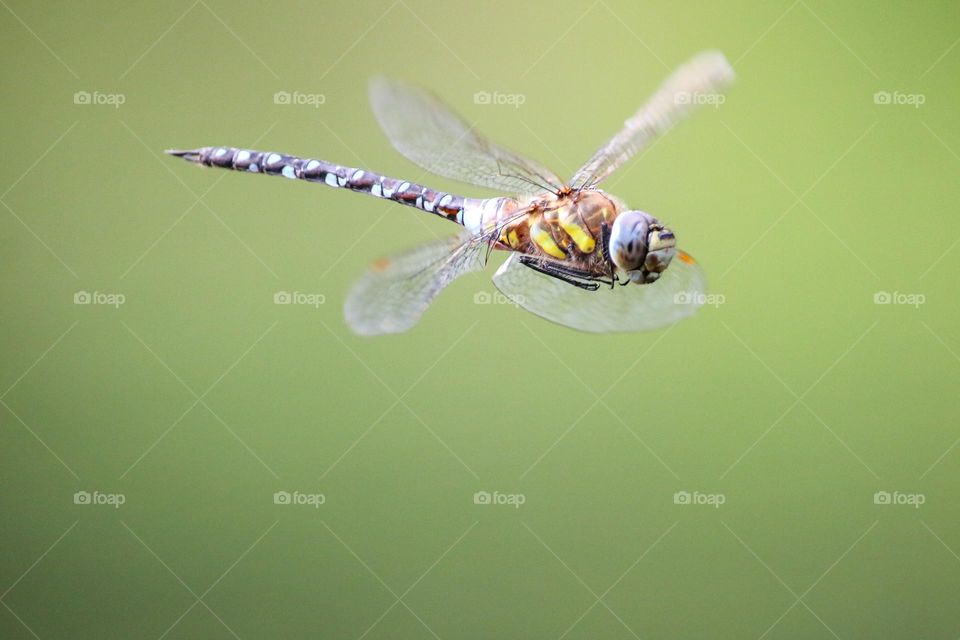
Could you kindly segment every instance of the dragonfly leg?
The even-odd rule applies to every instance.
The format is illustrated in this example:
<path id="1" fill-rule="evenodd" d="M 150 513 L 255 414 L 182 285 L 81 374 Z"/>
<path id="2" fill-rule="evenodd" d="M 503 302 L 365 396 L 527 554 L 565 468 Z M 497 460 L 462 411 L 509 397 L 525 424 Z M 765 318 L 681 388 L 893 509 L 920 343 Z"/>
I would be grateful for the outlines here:
<path id="1" fill-rule="evenodd" d="M 601 222 L 600 230 L 601 232 L 601 250 L 604 260 L 609 264 L 613 263 L 612 262 L 609 251 L 610 228 L 607 222 Z"/>
<path id="2" fill-rule="evenodd" d="M 571 267 L 561 264 L 550 264 L 547 265 L 559 273 L 570 277 L 610 286 L 611 288 L 615 285 L 616 276 L 609 280 L 598 277 L 591 272 L 584 270 Z"/>
<path id="3" fill-rule="evenodd" d="M 542 263 L 534 258 L 527 256 L 520 256 L 520 263 L 534 270 L 572 285 L 590 291 L 595 291 L 600 288 L 600 283 L 592 276 L 587 272 L 574 269 L 565 268 L 558 265 L 547 263 Z M 576 278 L 589 280 L 588 282 L 584 282 Z"/>
<path id="4" fill-rule="evenodd" d="M 605 221 L 601 223 L 600 231 L 601 233 L 601 250 L 604 260 L 608 267 L 611 278 L 609 287 L 614 288 L 615 284 L 619 282 L 616 272 L 615 266 L 610 256 L 609 249 L 609 243 L 611 234 L 610 225 Z"/>

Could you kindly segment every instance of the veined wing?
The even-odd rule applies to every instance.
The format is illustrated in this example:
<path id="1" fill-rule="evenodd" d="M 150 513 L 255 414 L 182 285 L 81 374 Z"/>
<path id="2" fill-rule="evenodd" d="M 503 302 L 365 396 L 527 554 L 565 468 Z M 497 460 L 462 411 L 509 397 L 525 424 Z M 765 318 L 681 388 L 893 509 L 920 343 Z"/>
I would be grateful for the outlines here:
<path id="1" fill-rule="evenodd" d="M 565 183 L 550 170 L 536 162 L 496 145 L 475 131 L 461 118 L 437 98 L 420 88 L 400 81 L 376 77 L 370 83 L 370 101 L 376 117 L 395 149 L 415 163 L 434 174 L 512 194 L 533 194 L 559 190 Z"/>
<path id="2" fill-rule="evenodd" d="M 649 145 L 659 135 L 666 131 L 701 104 L 716 104 L 719 94 L 734 81 L 735 73 L 722 53 L 713 51 L 699 54 L 678 69 L 661 85 L 657 91 L 625 124 L 624 128 L 595 153 L 577 172 L 570 183 L 573 188 L 593 188 L 625 163 L 638 152 Z"/>
<path id="3" fill-rule="evenodd" d="M 476 236 L 463 234 L 426 244 L 405 253 L 376 261 L 351 289 L 345 304 L 345 318 L 351 329 L 361 335 L 374 335 L 405 332 L 416 324 L 435 296 L 455 279 L 465 274 L 482 268 L 486 261 L 486 243 L 478 241 Z"/>
<path id="4" fill-rule="evenodd" d="M 656 282 L 641 285 L 633 284 L 611 288 L 602 286 L 594 291 L 582 289 L 523 265 L 518 254 L 512 254 L 493 276 L 494 285 L 512 301 L 531 312 L 555 323 L 583 331 L 596 333 L 641 331 L 659 328 L 693 314 L 705 299 L 706 279 L 702 270 L 692 257 L 679 250 L 670 265 Z"/>

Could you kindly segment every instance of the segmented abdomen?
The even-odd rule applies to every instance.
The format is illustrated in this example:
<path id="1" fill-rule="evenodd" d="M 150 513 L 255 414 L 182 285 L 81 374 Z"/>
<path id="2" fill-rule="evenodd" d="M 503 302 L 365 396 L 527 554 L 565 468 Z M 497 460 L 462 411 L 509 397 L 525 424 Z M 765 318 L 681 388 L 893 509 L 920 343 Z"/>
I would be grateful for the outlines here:
<path id="1" fill-rule="evenodd" d="M 414 207 L 461 224 L 463 220 L 464 197 L 439 191 L 417 184 L 385 176 L 365 170 L 332 164 L 322 160 L 304 158 L 276 153 L 225 147 L 205 147 L 192 151 L 177 151 L 172 153 L 199 164 L 248 172 L 283 176 L 288 178 L 323 183 L 331 187 L 348 189 Z"/>

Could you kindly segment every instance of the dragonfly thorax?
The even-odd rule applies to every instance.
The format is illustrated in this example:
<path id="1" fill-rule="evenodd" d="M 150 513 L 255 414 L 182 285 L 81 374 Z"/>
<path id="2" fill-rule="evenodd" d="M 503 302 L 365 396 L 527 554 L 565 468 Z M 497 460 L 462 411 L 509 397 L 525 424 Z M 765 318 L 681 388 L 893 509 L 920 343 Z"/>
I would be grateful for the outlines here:
<path id="1" fill-rule="evenodd" d="M 628 276 L 631 281 L 637 284 L 643 284 L 656 281 L 667 267 L 676 251 L 676 239 L 673 232 L 648 213 L 636 210 L 621 212 L 612 225 L 609 243 L 610 258 L 617 267 Z"/>
<path id="2" fill-rule="evenodd" d="M 515 209 L 505 208 L 507 215 L 499 214 L 498 219 L 501 228 L 500 241 L 506 248 L 531 255 L 541 255 L 552 259 L 566 261 L 583 265 L 591 265 L 599 259 L 596 249 L 601 238 L 603 225 L 612 224 L 619 206 L 610 197 L 596 190 L 588 190 L 580 192 L 548 195 L 534 199 L 520 207 L 521 215 L 517 215 Z"/>

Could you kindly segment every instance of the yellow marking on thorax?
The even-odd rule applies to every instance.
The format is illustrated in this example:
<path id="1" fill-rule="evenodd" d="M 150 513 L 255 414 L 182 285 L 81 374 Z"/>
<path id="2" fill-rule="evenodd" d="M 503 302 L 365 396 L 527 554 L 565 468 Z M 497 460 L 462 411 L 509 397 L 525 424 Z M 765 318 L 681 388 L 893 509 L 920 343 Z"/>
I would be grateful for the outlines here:
<path id="1" fill-rule="evenodd" d="M 579 251 L 585 254 L 592 254 L 596 249 L 596 243 L 603 223 L 610 224 L 616 216 L 614 207 L 609 199 L 602 195 L 594 192 L 589 192 L 581 195 L 573 201 L 569 201 L 557 211 L 557 222 L 566 234 L 572 239 Z"/>
<path id="2" fill-rule="evenodd" d="M 504 225 L 499 236 L 499 243 L 514 250 L 529 252 L 541 251 L 546 255 L 559 260 L 569 259 L 568 253 L 576 249 L 575 254 L 586 256 L 595 254 L 603 223 L 611 224 L 616 216 L 616 206 L 607 196 L 594 192 L 585 192 L 581 194 L 565 194 L 556 198 L 548 198 L 533 203 L 528 214 Z"/>
<path id="3" fill-rule="evenodd" d="M 518 249 L 520 243 L 518 234 L 516 228 L 511 227 L 504 230 L 499 241 L 514 249 Z"/>
<path id="4" fill-rule="evenodd" d="M 569 206 L 561 210 L 558 220 L 560 226 L 571 238 L 579 250 L 588 255 L 594 251 L 596 244 L 594 238 L 584 226 L 581 221 L 575 207 Z"/>
<path id="5" fill-rule="evenodd" d="M 550 233 L 542 227 L 539 220 L 530 226 L 530 237 L 544 252 L 553 257 L 559 259 L 564 259 L 566 254 L 557 244 Z"/>
<path id="6" fill-rule="evenodd" d="M 515 250 L 521 249 L 522 242 L 519 225 L 515 222 L 503 227 L 499 237 L 499 242 Z"/>

